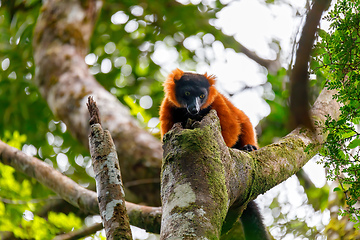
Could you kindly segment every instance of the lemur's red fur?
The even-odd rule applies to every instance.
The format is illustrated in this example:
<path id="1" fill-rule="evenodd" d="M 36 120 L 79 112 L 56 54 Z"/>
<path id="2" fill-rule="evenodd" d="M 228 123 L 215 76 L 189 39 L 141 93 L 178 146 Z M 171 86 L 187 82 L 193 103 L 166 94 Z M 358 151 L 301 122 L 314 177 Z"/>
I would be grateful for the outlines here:
<path id="1" fill-rule="evenodd" d="M 240 145 L 244 146 L 248 144 L 258 147 L 255 133 L 252 125 L 248 117 L 244 113 L 244 112 L 235 107 L 228 99 L 217 91 L 215 87 L 215 76 L 204 74 L 204 75 L 210 84 L 209 92 L 207 100 L 201 109 L 207 108 L 209 105 L 213 109 L 215 109 L 219 118 L 222 131 L 222 135 L 227 146 L 232 148 L 239 139 Z M 162 136 L 171 129 L 174 123 L 177 122 L 173 117 L 171 113 L 171 109 L 181 107 L 179 103 L 177 102 L 175 94 L 175 82 L 181 79 L 184 72 L 176 68 L 167 78 L 163 85 L 164 87 L 165 97 L 161 105 L 160 111 L 161 135 Z"/>

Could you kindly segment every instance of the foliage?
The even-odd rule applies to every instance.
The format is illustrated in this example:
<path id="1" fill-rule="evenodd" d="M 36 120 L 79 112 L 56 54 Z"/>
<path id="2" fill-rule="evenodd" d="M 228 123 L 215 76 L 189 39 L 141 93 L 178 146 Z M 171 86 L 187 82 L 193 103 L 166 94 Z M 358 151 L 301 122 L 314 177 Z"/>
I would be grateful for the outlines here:
<path id="1" fill-rule="evenodd" d="M 333 190 L 336 191 L 343 191 L 345 195 L 348 207 L 344 209 L 343 214 L 347 214 L 360 228 L 360 209 L 354 206 L 360 198 L 360 155 L 360 134 L 357 126 L 360 122 L 360 90 L 359 86 L 360 74 L 360 41 L 359 37 L 360 31 L 359 27 L 360 23 L 360 4 L 355 1 L 343 1 L 336 3 L 334 9 L 329 12 L 326 18 L 331 24 L 329 33 L 322 31 L 320 34 L 321 40 L 317 46 L 317 56 L 315 60 L 321 67 L 320 69 L 327 78 L 325 82 L 325 86 L 330 89 L 335 89 L 339 91 L 334 97 L 342 104 L 340 117 L 337 121 L 328 116 L 324 130 L 328 135 L 327 140 L 323 147 L 321 153 L 324 157 L 323 161 L 328 171 L 328 179 L 339 181 L 340 187 Z"/>
<path id="2" fill-rule="evenodd" d="M 52 193 L 34 180 L 28 179 L 23 175 L 18 173 L 11 167 L 0 163 L 0 232 L 5 231 L 13 233 L 16 238 L 27 239 L 49 239 L 60 233 L 69 231 L 82 227 L 82 220 L 73 213 L 68 214 L 51 212 L 48 213 L 47 219 L 37 214 L 51 197 Z M 19 149 L 26 140 L 26 136 L 15 132 L 11 134 L 7 131 L 3 140 L 8 144 Z"/>
<path id="3" fill-rule="evenodd" d="M 78 171 L 74 179 L 85 179 L 81 182 L 88 182 L 93 180 L 82 169 L 84 168 L 75 163 L 76 157 L 89 155 L 84 147 L 74 140 L 72 136 L 66 130 L 66 126 L 53 115 L 46 102 L 42 97 L 33 81 L 35 68 L 33 59 L 32 44 L 32 35 L 41 4 L 40 0 L 33 0 L 29 1 L 5 1 L 0 9 L 0 64 L 1 62 L 0 74 L 0 138 L 7 138 L 8 134 L 14 132 L 26 136 L 26 140 L 24 143 L 32 149 L 32 154 L 46 160 L 57 167 L 57 157 L 59 153 L 66 153 L 69 161 L 68 167 L 61 172 L 68 171 L 69 174 Z"/>

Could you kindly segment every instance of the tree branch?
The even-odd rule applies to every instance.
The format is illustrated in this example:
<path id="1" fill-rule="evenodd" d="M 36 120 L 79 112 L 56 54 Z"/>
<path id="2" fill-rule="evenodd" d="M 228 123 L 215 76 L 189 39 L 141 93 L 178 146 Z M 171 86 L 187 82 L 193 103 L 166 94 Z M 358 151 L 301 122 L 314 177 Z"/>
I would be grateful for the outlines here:
<path id="1" fill-rule="evenodd" d="M 290 177 L 298 171 L 317 153 L 326 137 L 322 131 L 322 127 L 326 119 L 326 115 L 330 115 L 333 119 L 337 119 L 340 113 L 340 104 L 334 99 L 332 97 L 336 92 L 336 90 L 331 90 L 323 89 L 311 110 L 313 124 L 316 126 L 315 133 L 312 133 L 308 130 L 298 127 L 278 142 L 264 147 L 256 151 L 249 153 L 255 161 L 254 167 L 252 171 L 253 176 L 252 189 L 250 200 L 255 199 L 258 195 L 263 193 Z"/>
<path id="2" fill-rule="evenodd" d="M 90 235 L 95 233 L 103 229 L 103 227 L 102 223 L 98 223 L 93 225 L 76 231 L 72 231 L 67 233 L 56 236 L 53 240 L 74 240 L 78 239 L 83 238 Z"/>
<path id="3" fill-rule="evenodd" d="M 255 52 L 250 50 L 240 43 L 239 44 L 239 51 L 244 54 L 252 60 L 259 64 L 260 65 L 266 68 L 270 73 L 274 74 L 279 70 L 281 66 L 279 56 L 274 60 L 266 59 L 259 57 Z"/>
<path id="4" fill-rule="evenodd" d="M 76 183 L 71 179 L 62 174 L 44 162 L 36 158 L 27 155 L 21 151 L 6 144 L 0 140 L 0 161 L 5 164 L 13 167 L 18 171 L 36 179 L 39 182 L 53 191 L 66 201 L 86 212 L 95 214 L 99 214 L 99 208 L 97 198 L 97 194 L 94 192 L 84 188 Z M 160 229 L 161 207 L 152 207 L 144 206 L 128 202 L 126 202 L 126 207 L 130 220 L 130 224 L 137 226 L 151 232 L 159 233 Z"/>
<path id="5" fill-rule="evenodd" d="M 280 69 L 281 65 L 280 61 L 279 56 L 274 60 L 261 58 L 255 53 L 257 52 L 252 51 L 244 46 L 244 45 L 235 40 L 236 39 L 232 36 L 225 36 L 221 34 L 217 33 L 218 29 L 212 29 L 212 31 L 215 35 L 216 39 L 218 39 L 223 43 L 225 48 L 229 48 L 228 47 L 232 48 L 236 51 L 245 54 L 246 56 L 260 65 L 266 68 L 269 72 L 273 74 L 277 72 Z"/>
<path id="6" fill-rule="evenodd" d="M 296 127 L 300 125 L 305 126 L 313 130 L 315 128 L 312 124 L 311 118 L 309 114 L 308 91 L 308 65 L 310 58 L 313 45 L 315 39 L 315 35 L 323 12 L 329 7 L 331 0 L 315 0 L 313 5 L 311 9 L 307 15 L 305 25 L 304 25 L 296 54 L 296 61 L 290 77 L 291 88 L 290 101 L 290 111 L 292 116 L 291 118 L 292 124 Z"/>
<path id="7" fill-rule="evenodd" d="M 102 2 L 94 0 L 81 1 L 75 0 L 62 1 L 58 0 L 50 0 L 45 2 L 35 28 L 33 45 L 36 68 L 35 81 L 42 95 L 47 101 L 50 108 L 55 115 L 65 122 L 69 130 L 84 146 L 88 146 L 88 135 L 89 131 L 87 110 L 85 104 L 89 95 L 95 96 L 98 106 L 102 109 L 101 116 L 104 128 L 110 131 L 117 149 L 117 154 L 122 157 L 121 168 L 133 170 L 123 172 L 123 178 L 124 182 L 142 179 L 158 178 L 160 173 L 162 151 L 161 142 L 145 130 L 140 128 L 137 122 L 131 115 L 128 109 L 121 104 L 117 98 L 103 88 L 90 73 L 87 65 L 84 60 L 97 16 Z M 152 205 L 159 205 L 159 184 L 132 186 L 132 190 L 142 201 Z"/>
<path id="8" fill-rule="evenodd" d="M 89 96 L 87 105 L 90 115 L 90 123 L 91 131 L 89 137 L 89 143 L 93 167 L 95 175 L 96 185 L 100 212 L 105 230 L 107 239 L 127 239 L 131 240 L 132 238 L 128 215 L 126 214 L 125 199 L 125 194 L 124 187 L 122 182 L 120 169 L 115 147 L 110 134 L 108 130 L 103 130 L 100 123 L 99 111 L 93 98 Z"/>

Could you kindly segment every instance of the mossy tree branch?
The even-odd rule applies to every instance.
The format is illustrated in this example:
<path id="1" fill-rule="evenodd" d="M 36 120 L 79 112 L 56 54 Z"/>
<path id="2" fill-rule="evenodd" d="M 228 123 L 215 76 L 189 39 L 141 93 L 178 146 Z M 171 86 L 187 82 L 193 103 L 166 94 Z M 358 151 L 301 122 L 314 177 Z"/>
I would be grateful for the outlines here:
<path id="1" fill-rule="evenodd" d="M 169 237 L 193 239 L 199 239 L 203 237 L 217 240 L 220 236 L 222 227 L 228 230 L 241 214 L 243 209 L 248 202 L 285 180 L 301 169 L 304 164 L 318 152 L 320 144 L 325 138 L 319 126 L 315 134 L 308 130 L 298 128 L 282 139 L 278 143 L 272 144 L 253 152 L 246 152 L 227 148 L 222 138 L 219 123 L 216 112 L 212 110 L 200 123 L 193 124 L 193 129 L 182 129 L 181 125 L 176 124 L 170 132 L 164 137 L 164 155 L 163 159 L 161 196 L 163 204 L 162 229 L 161 236 L 163 240 Z M 327 115 L 338 118 L 340 105 L 331 97 L 335 92 L 324 89 L 316 101 L 312 110 L 313 120 L 317 122 L 316 126 L 323 124 Z M 224 227 L 225 214 L 236 215 L 227 219 Z M 309 152 L 304 150 L 312 145 L 314 146 Z M 228 209 L 236 209 L 235 214 Z M 184 226 L 180 228 L 175 226 Z"/>

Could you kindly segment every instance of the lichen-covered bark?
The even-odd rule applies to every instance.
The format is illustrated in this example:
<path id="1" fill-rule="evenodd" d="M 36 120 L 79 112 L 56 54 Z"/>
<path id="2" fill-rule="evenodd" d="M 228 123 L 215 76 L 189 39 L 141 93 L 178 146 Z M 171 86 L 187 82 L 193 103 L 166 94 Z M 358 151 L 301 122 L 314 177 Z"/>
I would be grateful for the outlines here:
<path id="1" fill-rule="evenodd" d="M 162 192 L 163 210 L 161 235 L 163 239 L 172 237 L 196 239 L 207 238 L 211 235 L 204 230 L 209 230 L 212 234 L 210 239 L 219 239 L 222 225 L 227 225 L 223 229 L 223 233 L 229 230 L 233 223 L 238 219 L 247 203 L 288 178 L 301 169 L 304 164 L 317 153 L 320 144 L 325 138 L 320 127 L 317 128 L 315 133 L 300 128 L 296 129 L 278 142 L 249 153 L 235 149 L 227 149 L 221 136 L 218 119 L 213 109 L 201 122 L 195 125 L 195 129 L 182 129 L 181 125 L 177 125 L 164 137 L 164 156 L 162 172 Z M 339 114 L 339 104 L 331 97 L 335 92 L 324 89 L 312 108 L 313 120 L 317 122 L 316 126 L 322 126 L 327 114 L 336 119 Z M 212 211 L 206 211 L 206 219 L 200 213 L 206 207 Z M 228 215 L 224 224 L 224 221 L 224 210 Z M 311 145 L 313 147 L 308 151 L 304 151 Z M 190 221 L 192 227 L 187 226 Z"/>
<path id="2" fill-rule="evenodd" d="M 166 135 L 162 173 L 162 181 L 161 196 L 163 207 L 162 224 L 160 237 L 163 239 L 218 239 L 220 235 L 222 224 L 225 218 L 229 202 L 226 185 L 225 177 L 225 171 L 222 161 L 222 151 L 214 135 L 219 133 L 220 126 L 218 122 L 214 122 L 206 121 L 207 117 L 196 130 L 181 130 L 180 124 L 172 131 Z"/>
<path id="3" fill-rule="evenodd" d="M 69 203 L 88 213 L 99 214 L 99 207 L 96 193 L 90 190 L 86 189 L 79 185 L 71 179 L 62 174 L 44 162 L 34 157 L 29 156 L 17 149 L 6 144 L 0 140 L 0 161 L 4 164 L 9 165 L 16 169 L 16 171 L 22 172 L 30 177 L 34 178 L 40 183 L 47 187 Z M 130 219 L 130 224 L 143 228 L 150 232 L 160 233 L 161 208 L 157 207 L 150 207 L 127 202 L 126 203 L 126 207 L 128 215 Z"/>
<path id="4" fill-rule="evenodd" d="M 89 136 L 89 143 L 95 177 L 100 212 L 105 230 L 107 239 L 132 239 L 129 221 L 125 205 L 125 194 L 123 184 L 122 182 L 120 169 L 115 147 L 110 134 L 107 130 L 104 131 L 99 123 L 95 123 L 91 125 L 91 132 Z"/>
<path id="5" fill-rule="evenodd" d="M 121 169 L 132 169 L 122 173 L 124 182 L 142 179 L 149 179 L 158 178 L 160 174 L 161 160 L 162 154 L 160 141 L 155 138 L 145 130 L 141 129 L 134 118 L 130 115 L 129 110 L 122 105 L 116 98 L 99 84 L 90 73 L 84 59 L 87 53 L 90 39 L 102 1 L 90 0 L 83 1 L 79 0 L 47 0 L 44 4 L 36 24 L 33 43 L 36 69 L 35 76 L 35 82 L 38 86 L 41 94 L 47 101 L 49 106 L 55 115 L 65 122 L 69 130 L 84 146 L 88 146 L 88 138 L 89 128 L 87 120 L 88 114 L 85 104 L 88 96 L 92 95 L 101 109 L 101 117 L 104 128 L 109 130 L 117 148 L 118 155 L 122 157 Z M 142 201 L 152 205 L 159 204 L 159 184 L 136 185 L 130 189 Z"/>

